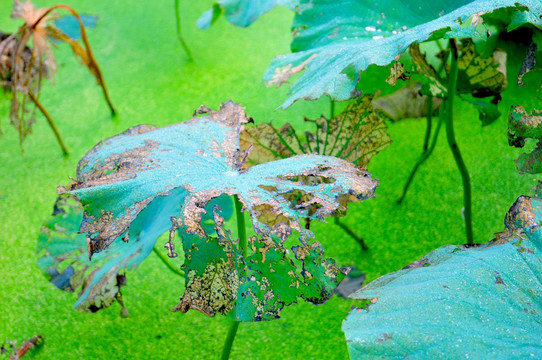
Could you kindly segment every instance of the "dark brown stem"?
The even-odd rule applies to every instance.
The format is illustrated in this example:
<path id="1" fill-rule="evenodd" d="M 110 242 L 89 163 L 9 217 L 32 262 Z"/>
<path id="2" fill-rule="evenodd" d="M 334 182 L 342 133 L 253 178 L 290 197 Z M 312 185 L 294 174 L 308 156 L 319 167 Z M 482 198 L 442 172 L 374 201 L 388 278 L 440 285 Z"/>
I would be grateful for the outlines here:
<path id="1" fill-rule="evenodd" d="M 69 155 L 68 149 L 67 149 L 55 124 L 50 116 L 46 110 L 41 104 L 35 96 L 29 90 L 28 94 L 29 98 L 33 101 L 37 108 L 39 109 L 46 119 L 55 135 L 60 146 L 65 156 Z"/>
<path id="2" fill-rule="evenodd" d="M 49 7 L 33 24 L 29 26 L 33 29 L 51 12 L 57 8 L 61 8 L 66 10 L 70 12 L 78 21 L 80 28 L 81 35 L 81 39 L 85 46 L 90 63 L 90 65 L 94 71 L 94 73 L 103 91 L 105 99 L 114 117 L 117 113 L 109 97 L 107 89 L 100 69 L 95 59 L 88 41 L 83 23 L 77 12 L 69 6 L 60 4 Z"/>

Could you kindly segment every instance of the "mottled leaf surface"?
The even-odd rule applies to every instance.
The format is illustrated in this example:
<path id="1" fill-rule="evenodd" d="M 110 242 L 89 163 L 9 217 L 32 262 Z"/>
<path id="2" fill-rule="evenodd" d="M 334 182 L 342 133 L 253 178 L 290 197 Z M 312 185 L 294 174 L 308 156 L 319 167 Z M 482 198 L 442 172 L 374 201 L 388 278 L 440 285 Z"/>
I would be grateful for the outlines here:
<path id="1" fill-rule="evenodd" d="M 354 95 L 360 72 L 372 64 L 384 66 L 395 60 L 412 44 L 439 38 L 486 38 L 488 28 L 482 23 L 496 9 L 508 7 L 512 14 L 510 21 L 517 27 L 524 24 L 530 24 L 542 29 L 542 4 L 537 0 L 526 0 L 521 2 L 522 7 L 514 0 L 483 0 L 467 1 L 438 0 L 429 2 L 410 1 L 326 0 L 305 0 L 299 5 L 293 26 L 294 38 L 292 45 L 293 54 L 279 56 L 274 59 L 264 76 L 265 82 L 278 85 L 287 82 L 289 77 L 305 68 L 304 72 L 290 88 L 290 97 L 281 107 L 286 108 L 299 99 L 315 100 L 326 94 L 337 100 L 347 100 Z"/>
<path id="2" fill-rule="evenodd" d="M 383 120 L 373 108 L 372 103 L 373 95 L 366 95 L 353 102 L 339 115 L 332 119 L 328 119 L 323 116 L 316 120 L 304 119 L 315 124 L 315 131 L 298 134 L 291 124 L 286 124 L 278 129 L 268 122 L 255 126 L 247 125 L 241 136 L 241 140 L 245 148 L 250 144 L 254 148 L 248 158 L 248 162 L 257 164 L 300 154 L 316 154 L 333 156 L 347 160 L 362 168 L 367 168 L 371 158 L 392 142 L 386 131 L 387 128 Z"/>
<path id="3" fill-rule="evenodd" d="M 187 283 L 193 283 L 198 276 L 207 278 L 206 271 L 228 274 L 236 267 L 243 271 L 244 265 L 239 265 L 235 251 L 228 248 L 229 241 L 215 229 L 224 239 L 221 243 L 206 243 L 212 235 L 201 226 L 202 216 L 209 201 L 223 194 L 236 195 L 251 216 L 254 229 L 258 237 L 273 239 L 274 245 L 283 252 L 295 251 L 295 246 L 288 249 L 282 246 L 295 229 L 299 234 L 299 246 L 314 246 L 307 240 L 314 235 L 300 224 L 305 219 L 322 220 L 324 216 L 346 210 L 346 202 L 372 197 L 377 183 L 369 174 L 346 161 L 328 156 L 303 155 L 242 169 L 248 151 L 239 150 L 239 134 L 243 125 L 250 120 L 239 105 L 229 102 L 222 105 L 220 111 L 201 110 L 196 117 L 182 123 L 162 128 L 139 126 L 102 142 L 89 152 L 79 163 L 76 181 L 67 188 L 59 188 L 60 192 L 68 191 L 80 199 L 84 207 L 84 217 L 80 231 L 88 233 L 88 247 L 91 255 L 104 250 L 118 238 L 130 234 L 135 223 L 154 224 L 159 219 L 157 228 L 146 232 L 158 236 L 169 228 L 171 232 L 179 230 L 183 232 Z M 190 295 L 194 302 L 187 306 L 184 296 L 182 310 L 191 307 L 210 314 L 201 304 L 202 297 L 217 312 L 230 315 L 230 311 L 217 309 L 211 297 Z M 321 270 L 332 260 L 316 257 L 312 265 Z M 199 259 L 195 265 L 200 267 L 194 274 L 188 266 L 196 249 Z M 291 203 L 292 193 L 303 193 L 305 201 Z M 144 212 L 158 200 L 164 201 L 157 211 Z M 254 313 L 240 320 L 259 320 L 258 315 Z M 176 256 L 174 242 L 168 244 L 171 256 Z M 226 285 L 213 282 L 209 287 L 221 286 L 225 289 L 229 280 L 223 280 Z M 307 176 L 321 180 L 316 182 L 303 181 Z M 195 249 L 191 248 L 193 239 L 199 239 Z M 307 300 L 321 303 L 321 298 Z M 208 264 L 213 264 L 214 268 L 205 270 Z M 328 294 L 323 291 L 320 295 L 324 297 Z M 284 297 L 279 291 L 275 296 Z"/>
<path id="4" fill-rule="evenodd" d="M 203 29 L 208 29 L 218 18 L 222 14 L 224 14 L 228 22 L 241 27 L 248 27 L 261 16 L 272 9 L 276 6 L 281 5 L 293 10 L 299 4 L 299 0 L 222 0 L 214 3 L 213 8 L 203 13 L 197 21 L 198 28 Z"/>
<path id="5" fill-rule="evenodd" d="M 458 77 L 457 92 L 461 94 L 470 94 L 474 97 L 478 98 L 482 98 L 499 95 L 506 89 L 507 83 L 507 74 L 506 69 L 507 55 L 504 51 L 494 48 L 490 56 L 479 51 L 477 51 L 476 46 L 472 39 L 462 39 L 458 46 L 459 55 L 458 60 Z M 426 58 L 426 54 L 421 52 L 419 44 L 414 44 L 409 47 L 410 55 L 418 73 L 424 75 L 424 84 L 429 93 L 437 97 L 445 97 L 447 92 L 447 73 L 449 69 L 447 61 L 450 55 L 450 49 L 445 49 L 435 55 L 441 63 L 441 71 L 439 72 L 434 68 Z"/>
<path id="6" fill-rule="evenodd" d="M 477 51 L 474 42 L 470 39 L 463 39 L 458 49 L 461 53 L 458 59 L 458 92 L 463 93 L 470 93 L 475 97 L 482 98 L 496 95 L 501 93 L 506 89 L 507 83 L 506 63 L 507 53 L 499 49 L 495 49 L 490 57 L 485 57 Z"/>
<path id="7" fill-rule="evenodd" d="M 171 222 L 161 216 L 162 212 L 166 213 L 173 211 L 166 206 L 163 198 L 156 199 L 144 212 L 149 218 L 145 225 L 137 220 L 133 223 L 130 233 L 125 239 L 118 238 L 104 251 L 94 256 L 89 260 L 86 235 L 78 232 L 83 218 L 83 207 L 76 197 L 64 194 L 57 199 L 52 216 L 42 227 L 37 246 L 39 267 L 50 282 L 61 290 L 78 293 L 78 300 L 74 307 L 83 312 L 93 312 L 109 306 L 117 299 L 123 307 L 122 315 L 128 315 L 119 290 L 127 281 L 124 271 L 135 269 L 151 252 L 158 236 L 171 227 Z M 230 218 L 234 212 L 230 197 L 220 197 L 209 202 L 208 209 L 218 206 L 224 209 L 223 216 Z M 214 228 L 212 211 L 202 216 L 203 229 L 209 229 L 209 219 L 213 224 L 210 229 Z"/>
<path id="8" fill-rule="evenodd" d="M 215 236 L 200 238 L 194 235 L 183 236 L 183 243 L 186 253 L 186 261 L 184 267 L 187 277 L 186 291 L 174 310 L 185 312 L 192 308 L 210 316 L 220 313 L 239 321 L 257 321 L 277 319 L 284 306 L 297 302 L 298 296 L 315 304 L 323 303 L 333 294 L 333 290 L 344 277 L 347 271 L 338 268 L 333 260 L 324 258 L 323 248 L 318 242 L 295 246 L 288 250 L 281 246 L 281 240 L 276 237 L 263 234 L 253 236 L 248 238 L 247 256 L 243 257 L 237 239 L 233 239 L 230 232 L 225 228 L 217 207 L 214 212 L 216 221 Z"/>
<path id="9" fill-rule="evenodd" d="M 439 248 L 402 270 L 379 278 L 350 297 L 357 299 L 370 299 L 372 304 L 365 309 L 354 309 L 343 323 L 343 327 L 352 359 L 396 358 L 504 358 L 511 359 L 540 358 L 542 354 L 542 260 L 542 230 L 540 226 L 542 219 L 542 199 L 520 197 L 512 207 L 506 217 L 506 229 L 491 242 L 474 247 L 452 245 Z"/>
<path id="10" fill-rule="evenodd" d="M 525 141 L 530 138 L 538 141 L 536 148 L 530 154 L 522 154 L 516 161 L 516 167 L 520 173 L 524 173 L 537 174 L 542 173 L 542 111 L 538 110 L 534 110 L 528 114 L 522 106 L 517 106 L 512 109 L 509 114 L 509 127 L 508 132 L 509 142 L 510 146 L 521 147 L 525 146 Z"/>

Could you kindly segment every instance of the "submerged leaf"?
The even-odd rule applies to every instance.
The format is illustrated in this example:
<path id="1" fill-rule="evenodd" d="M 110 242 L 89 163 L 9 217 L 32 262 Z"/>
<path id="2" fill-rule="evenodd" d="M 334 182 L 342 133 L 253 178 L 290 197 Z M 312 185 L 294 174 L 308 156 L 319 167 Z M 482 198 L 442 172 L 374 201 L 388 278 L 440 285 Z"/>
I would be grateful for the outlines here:
<path id="1" fill-rule="evenodd" d="M 304 120 L 314 123 L 316 128 L 314 132 L 306 132 L 303 139 L 289 123 L 277 129 L 269 123 L 264 123 L 257 126 L 245 125 L 245 131 L 241 133 L 241 141 L 246 144 L 241 147 L 247 148 L 252 144 L 253 150 L 246 161 L 257 164 L 301 154 L 316 154 L 333 156 L 347 160 L 362 168 L 367 168 L 371 158 L 391 143 L 391 139 L 386 132 L 387 127 L 372 106 L 372 95 L 366 95 L 360 99 L 351 103 L 341 114 L 330 120 L 322 116 L 316 120 Z"/>
<path id="2" fill-rule="evenodd" d="M 299 3 L 299 0 L 221 0 L 213 2 L 213 8 L 203 13 L 197 21 L 198 28 L 203 29 L 208 29 L 218 18 L 221 14 L 225 14 L 227 20 L 233 24 L 242 27 L 248 27 L 261 16 L 276 6 L 281 5 L 293 10 L 294 10 Z"/>
<path id="3" fill-rule="evenodd" d="M 168 229 L 172 232 L 178 230 L 182 233 L 185 256 L 187 291 L 178 309 L 186 311 L 188 306 L 209 314 L 214 311 L 247 321 L 268 318 L 257 311 L 239 313 L 235 302 L 232 310 L 215 303 L 213 299 L 191 291 L 221 288 L 216 295 L 230 299 L 231 293 L 236 298 L 235 283 L 243 284 L 242 272 L 250 270 L 252 265 L 240 263 L 237 255 L 239 250 L 233 248 L 234 240 L 230 240 L 221 226 L 221 216 L 215 215 L 215 229 L 219 240 L 210 240 L 214 236 L 202 227 L 202 216 L 209 201 L 223 194 L 238 196 L 244 210 L 250 213 L 258 241 L 245 255 L 246 262 L 267 246 L 277 248 L 277 256 L 293 251 L 296 260 L 272 260 L 295 265 L 297 275 L 305 267 L 310 274 L 326 274 L 314 280 L 322 290 L 327 278 L 336 286 L 338 270 L 331 259 L 327 259 L 307 240 L 314 235 L 300 224 L 305 218 L 321 220 L 326 216 L 345 211 L 347 202 L 373 197 L 377 182 L 368 174 L 347 161 L 327 156 L 303 155 L 242 169 L 249 151 L 239 150 L 239 134 L 243 125 L 249 120 L 240 105 L 229 102 L 222 105 L 220 111 L 200 110 L 199 116 L 179 124 L 158 128 L 142 125 L 99 143 L 79 163 L 76 180 L 68 189 L 59 188 L 60 193 L 69 192 L 80 199 L 84 207 L 84 216 L 80 231 L 88 232 L 87 241 L 90 254 L 96 254 L 106 249 L 121 236 L 131 244 L 135 224 L 142 224 L 140 228 L 153 227 L 142 233 L 154 239 Z M 321 291 L 319 296 L 313 297 L 304 292 L 298 296 L 307 296 L 306 300 L 317 303 L 324 301 L 333 292 Z M 286 248 L 284 244 L 295 229 L 299 234 L 299 245 Z M 283 299 L 288 288 L 273 289 L 274 296 Z M 293 203 L 290 198 L 296 194 L 301 194 L 305 200 Z M 174 244 L 171 240 L 168 244 L 171 255 L 175 257 Z M 304 248 L 310 249 L 309 255 L 297 253 Z M 311 256 L 309 264 L 303 263 L 305 256 Z M 211 274 L 221 274 L 219 283 Z M 318 179 L 313 182 L 305 182 L 307 178 Z M 279 269 L 269 268 L 270 274 Z M 243 299 L 236 299 L 241 307 Z M 309 274 L 301 274 L 310 279 Z"/>
<path id="4" fill-rule="evenodd" d="M 372 102 L 373 107 L 380 112 L 394 121 L 398 121 L 402 119 L 426 117 L 427 113 L 427 107 L 428 95 L 422 94 L 422 84 L 411 82 L 406 86 L 389 95 L 379 97 L 375 98 Z M 438 111 L 442 102 L 440 98 L 435 97 L 433 100 L 433 112 Z"/>
<path id="5" fill-rule="evenodd" d="M 306 65 L 306 69 L 302 76 L 290 87 L 290 98 L 283 103 L 282 108 L 290 106 L 294 101 L 304 98 L 310 100 L 317 99 L 326 94 L 337 100 L 347 100 L 353 96 L 359 77 L 359 72 L 366 70 L 368 66 L 373 64 L 384 66 L 397 59 L 411 44 L 442 38 L 487 38 L 487 29 L 483 22 L 495 9 L 508 8 L 512 14 L 511 21 L 515 28 L 523 24 L 529 24 L 542 29 L 542 7 L 538 0 L 524 0 L 520 5 L 514 0 L 463 0 L 459 1 L 441 0 L 421 3 L 417 1 L 379 1 L 349 0 L 334 1 L 316 0 L 303 0 L 298 8 L 311 4 L 296 14 L 293 26 L 294 38 L 291 50 L 297 53 L 276 57 L 263 77 L 266 82 L 271 82 L 281 75 L 286 67 L 294 68 L 312 58 Z"/>
<path id="6" fill-rule="evenodd" d="M 506 230 L 489 243 L 473 246 L 457 246 L 451 245 L 439 248 L 402 270 L 379 278 L 352 295 L 351 298 L 372 300 L 369 308 L 353 310 L 343 323 L 351 359 L 398 358 L 500 358 L 505 354 L 506 358 L 538 358 L 542 356 L 542 341 L 539 335 L 542 330 L 542 256 L 542 199 L 520 197 L 512 207 L 506 217 Z"/>

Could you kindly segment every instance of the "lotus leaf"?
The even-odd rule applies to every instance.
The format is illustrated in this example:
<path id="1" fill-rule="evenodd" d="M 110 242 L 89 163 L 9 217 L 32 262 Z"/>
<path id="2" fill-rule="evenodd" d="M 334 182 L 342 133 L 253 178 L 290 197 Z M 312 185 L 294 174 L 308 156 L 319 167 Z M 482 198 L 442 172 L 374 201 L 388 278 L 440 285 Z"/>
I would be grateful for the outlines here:
<path id="1" fill-rule="evenodd" d="M 356 86 L 359 80 L 359 73 L 373 64 L 385 66 L 395 60 L 413 44 L 444 38 L 487 38 L 488 29 L 484 22 L 490 19 L 494 10 L 506 8 L 510 14 L 509 31 L 525 24 L 530 24 L 535 27 L 542 28 L 542 6 L 539 0 L 526 0 L 519 3 L 514 0 L 464 0 L 460 1 L 442 0 L 421 3 L 417 1 L 383 1 L 349 0 L 334 1 L 322 0 L 305 0 L 300 3 L 293 25 L 294 38 L 292 45 L 293 54 L 279 56 L 274 59 L 264 76 L 264 80 L 271 85 L 280 85 L 288 81 L 291 76 L 302 71 L 305 71 L 290 88 L 290 97 L 280 106 L 286 108 L 299 99 L 315 100 L 326 94 L 337 100 L 346 100 L 357 95 Z"/>
<path id="2" fill-rule="evenodd" d="M 366 170 L 371 158 L 391 143 L 391 139 L 386 132 L 387 127 L 372 106 L 372 95 L 366 95 L 349 105 L 342 113 L 333 119 L 328 119 L 323 116 L 316 120 L 304 120 L 314 123 L 316 128 L 314 132 L 306 132 L 304 142 L 289 123 L 277 129 L 271 124 L 266 123 L 255 126 L 247 125 L 241 136 L 241 141 L 253 145 L 253 150 L 248 158 L 248 162 L 261 163 L 277 159 L 290 157 L 299 154 L 317 154 L 335 156 L 349 161 Z"/>
<path id="3" fill-rule="evenodd" d="M 343 327 L 352 359 L 397 358 L 500 358 L 504 356 L 509 359 L 537 358 L 542 356 L 542 341 L 539 335 L 542 330 L 542 257 L 542 230 L 540 226 L 542 219 L 542 200 L 537 198 L 520 197 L 512 207 L 506 217 L 506 229 L 491 242 L 474 246 L 444 246 L 432 252 L 404 269 L 377 279 L 351 296 L 356 299 L 367 299 L 371 302 L 366 309 L 354 309 L 344 322 Z"/>
<path id="4" fill-rule="evenodd" d="M 212 9 L 209 10 L 203 13 L 197 22 L 197 26 L 201 29 L 208 29 L 218 18 L 221 14 L 225 14 L 227 20 L 233 24 L 242 27 L 248 27 L 262 15 L 278 5 L 282 5 L 291 9 L 292 11 L 299 4 L 299 0 L 222 0 L 214 3 Z"/>
<path id="5" fill-rule="evenodd" d="M 80 232 L 86 232 L 90 257 L 117 243 L 119 238 L 134 246 L 148 238 L 150 243 L 169 228 L 170 232 L 181 231 L 185 257 L 186 291 L 176 309 L 183 311 L 193 308 L 209 315 L 220 313 L 241 321 L 264 320 L 278 317 L 279 310 L 300 296 L 314 303 L 321 303 L 332 295 L 332 290 L 344 276 L 344 272 L 336 266 L 333 260 L 323 257 L 323 251 L 319 243 L 308 241 L 314 234 L 301 226 L 302 219 L 322 220 L 324 216 L 345 213 L 347 202 L 373 197 L 377 183 L 369 174 L 346 161 L 334 157 L 315 155 L 301 155 L 244 169 L 243 165 L 251 149 L 239 150 L 239 134 L 244 124 L 251 120 L 239 105 L 227 102 L 216 112 L 202 106 L 192 120 L 162 128 L 142 125 L 99 143 L 79 163 L 76 180 L 67 188 L 60 187 L 59 192 L 75 195 L 83 205 L 84 213 Z M 214 210 L 214 233 L 202 228 L 202 216 L 209 201 L 222 195 L 236 196 L 251 217 L 255 233 L 243 257 L 237 241 L 224 227 L 219 207 Z M 306 201 L 293 203 L 290 199 L 293 193 L 300 193 Z M 290 236 L 295 229 L 299 234 L 298 244 L 291 246 Z M 177 256 L 171 236 L 167 246 L 172 257 Z M 290 280 L 279 284 L 278 278 Z M 306 178 L 319 179 L 308 183 Z"/>

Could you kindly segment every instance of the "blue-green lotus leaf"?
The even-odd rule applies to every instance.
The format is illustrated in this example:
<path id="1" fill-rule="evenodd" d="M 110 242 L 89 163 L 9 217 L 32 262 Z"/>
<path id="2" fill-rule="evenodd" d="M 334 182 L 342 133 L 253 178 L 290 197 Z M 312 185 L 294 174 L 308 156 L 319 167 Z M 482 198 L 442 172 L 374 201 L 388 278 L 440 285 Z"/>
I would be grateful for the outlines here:
<path id="1" fill-rule="evenodd" d="M 281 5 L 293 10 L 298 4 L 300 0 L 222 0 L 214 3 L 213 8 L 203 13 L 197 21 L 197 26 L 201 29 L 208 29 L 218 18 L 221 14 L 225 14 L 227 20 L 233 24 L 242 27 L 248 27 L 261 16 L 276 6 Z"/>
<path id="2" fill-rule="evenodd" d="M 163 197 L 156 199 L 142 212 L 146 213 L 140 218 L 151 217 L 145 224 L 136 219 L 132 225 L 127 238 L 119 237 L 104 251 L 89 259 L 87 248 L 87 235 L 78 232 L 83 218 L 83 207 L 76 197 L 63 193 L 56 201 L 52 217 L 44 223 L 37 245 L 38 265 L 48 280 L 61 290 L 78 293 L 78 300 L 74 307 L 82 312 L 93 312 L 109 306 L 116 300 L 123 306 L 122 316 L 128 314 L 123 302 L 120 290 L 127 282 L 125 271 L 135 269 L 151 252 L 159 235 L 170 228 L 171 222 L 163 216 L 175 211 L 167 207 L 175 204 L 171 201 L 165 202 Z M 215 205 L 225 209 L 222 213 L 227 219 L 233 215 L 233 206 L 230 198 L 226 196 L 211 200 L 206 208 L 209 212 L 202 217 L 202 226 L 206 229 L 212 230 L 215 226 L 205 222 L 213 219 L 212 210 Z"/>
<path id="3" fill-rule="evenodd" d="M 377 279 L 351 296 L 356 299 L 368 299 L 373 303 L 364 309 L 355 309 L 348 316 L 342 326 L 352 359 L 373 359 L 377 358 L 410 359 L 464 358 L 481 359 L 494 358 L 521 359 L 542 357 L 542 248 L 542 200 L 537 198 L 520 197 L 512 207 L 506 217 L 505 231 L 496 235 L 496 239 L 488 243 L 475 246 L 447 246 L 439 248 L 404 269 Z"/>
<path id="4" fill-rule="evenodd" d="M 353 164 L 334 157 L 315 155 L 301 155 L 248 168 L 242 168 L 250 149 L 240 149 L 239 135 L 244 123 L 250 121 L 240 105 L 229 102 L 222 105 L 219 112 L 202 107 L 197 116 L 185 122 L 162 128 L 139 126 L 99 143 L 79 163 L 76 180 L 67 188 L 59 188 L 60 193 L 68 192 L 80 199 L 85 210 L 80 231 L 87 233 L 87 246 L 91 256 L 108 248 L 120 238 L 130 243 L 140 241 L 133 238 L 135 224 L 139 224 L 140 232 L 154 241 L 156 237 L 169 229 L 171 233 L 178 231 L 182 234 L 185 257 L 187 291 L 194 288 L 216 290 L 213 296 L 196 296 L 185 292 L 178 310 L 193 308 L 212 315 L 216 312 L 237 318 L 239 313 L 223 306 L 225 293 L 221 289 L 232 289 L 230 285 L 217 288 L 215 282 L 219 277 L 205 275 L 207 270 L 214 274 L 220 269 L 230 269 L 219 273 L 230 276 L 234 273 L 238 274 L 236 279 L 223 279 L 223 284 L 247 283 L 241 274 L 250 266 L 245 262 L 240 263 L 231 245 L 236 239 L 220 241 L 211 239 L 223 233 L 216 221 L 213 233 L 202 228 L 202 214 L 209 213 L 206 207 L 210 201 L 224 194 L 237 197 L 251 216 L 256 236 L 263 244 L 254 245 L 255 249 L 271 247 L 265 243 L 271 241 L 278 255 L 272 262 L 293 264 L 297 272 L 317 283 L 319 296 L 308 295 L 303 298 L 318 304 L 332 295 L 329 290 L 340 281 L 340 270 L 308 240 L 314 235 L 303 226 L 304 219 L 321 220 L 326 216 L 345 211 L 347 202 L 373 197 L 377 182 Z M 267 319 L 256 306 L 251 313 L 244 312 L 241 321 Z M 299 245 L 284 245 L 295 229 L 299 235 Z M 272 263 L 267 264 L 261 275 L 269 279 L 275 270 Z M 176 256 L 175 245 L 171 236 L 167 245 L 170 256 Z M 272 308 L 277 309 L 291 302 L 283 299 L 287 296 L 278 292 L 275 296 L 283 303 Z M 299 194 L 305 201 L 291 202 L 292 194 Z M 310 255 L 300 254 L 298 248 L 314 249 Z M 249 252 L 243 262 L 255 255 Z M 207 302 L 206 307 L 200 303 L 202 298 Z M 272 296 L 266 292 L 264 300 Z M 285 279 L 289 271 L 281 275 Z"/>
<path id="5" fill-rule="evenodd" d="M 343 0 L 338 1 L 322 0 L 303 0 L 298 7 L 293 26 L 294 39 L 292 43 L 293 54 L 279 56 L 274 59 L 264 76 L 264 80 L 270 85 L 280 85 L 287 82 L 291 76 L 303 72 L 290 89 L 291 96 L 282 105 L 283 109 L 299 99 L 315 100 L 326 94 L 337 100 L 347 100 L 359 94 L 356 90 L 360 72 L 365 70 L 372 64 L 383 66 L 388 65 L 406 51 L 411 44 L 442 38 L 486 38 L 489 32 L 483 21 L 490 18 L 494 10 L 505 8 L 512 24 L 507 30 L 526 24 L 542 29 L 542 3 L 538 0 L 527 0 L 519 2 L 512 0 L 477 0 L 473 1 L 439 0 L 427 2 L 413 1 L 395 1 Z"/>

